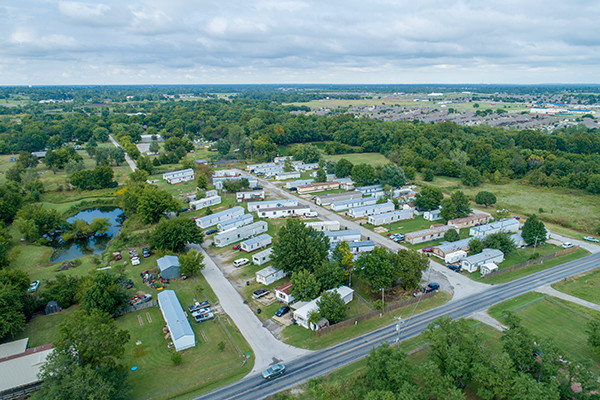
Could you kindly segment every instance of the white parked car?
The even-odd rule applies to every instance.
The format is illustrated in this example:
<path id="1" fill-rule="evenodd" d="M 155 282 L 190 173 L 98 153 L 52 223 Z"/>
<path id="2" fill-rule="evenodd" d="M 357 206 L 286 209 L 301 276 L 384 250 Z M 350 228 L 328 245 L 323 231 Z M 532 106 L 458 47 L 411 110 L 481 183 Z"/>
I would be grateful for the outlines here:
<path id="1" fill-rule="evenodd" d="M 233 262 L 234 267 L 238 268 L 249 263 L 249 259 L 245 258 L 240 258 L 242 259 L 238 259 Z"/>
<path id="2" fill-rule="evenodd" d="M 587 236 L 583 237 L 584 240 L 596 243 L 600 242 L 600 240 L 596 238 L 590 236 Z"/>
<path id="3" fill-rule="evenodd" d="M 571 248 L 574 246 L 573 243 L 569 242 L 564 242 L 562 245 L 562 247 L 566 249 Z"/>
<path id="4" fill-rule="evenodd" d="M 134 265 L 138 265 L 140 264 L 140 260 L 139 257 L 135 257 L 131 259 L 131 264 Z"/>

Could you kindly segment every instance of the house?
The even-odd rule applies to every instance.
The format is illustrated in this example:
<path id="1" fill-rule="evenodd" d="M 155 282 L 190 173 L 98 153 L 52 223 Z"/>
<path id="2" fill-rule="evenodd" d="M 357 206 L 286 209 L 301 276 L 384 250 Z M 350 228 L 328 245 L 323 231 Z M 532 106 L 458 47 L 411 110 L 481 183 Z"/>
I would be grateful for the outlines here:
<path id="1" fill-rule="evenodd" d="M 271 258 L 272 249 L 270 248 L 269 248 L 252 255 L 252 260 L 253 264 L 258 265 L 263 265 L 269 262 Z"/>
<path id="2" fill-rule="evenodd" d="M 225 231 L 243 226 L 250 224 L 254 222 L 254 217 L 250 214 L 245 214 L 240 216 L 221 222 L 217 224 L 217 230 L 220 232 Z"/>
<path id="3" fill-rule="evenodd" d="M 298 206 L 298 200 L 292 199 L 286 199 L 284 200 L 278 200 L 264 201 L 250 202 L 247 204 L 248 212 L 255 212 L 260 210 L 277 208 L 282 207 Z"/>
<path id="4" fill-rule="evenodd" d="M 490 222 L 489 221 L 491 216 L 486 213 L 478 213 L 462 218 L 458 218 L 449 220 L 447 224 L 449 225 L 453 225 L 459 229 L 486 224 Z"/>
<path id="5" fill-rule="evenodd" d="M 285 188 L 288 189 L 297 188 L 298 186 L 302 186 L 313 183 L 314 181 L 314 179 L 307 179 L 303 180 L 299 180 L 291 181 L 285 183 Z"/>
<path id="6" fill-rule="evenodd" d="M 444 257 L 444 262 L 448 264 L 452 264 L 456 263 L 460 264 L 461 260 L 467 257 L 468 253 L 466 251 L 462 250 L 457 250 L 455 251 L 450 253 L 446 253 Z"/>
<path id="7" fill-rule="evenodd" d="M 251 224 L 240 227 L 232 230 L 224 231 L 219 233 L 214 236 L 213 241 L 216 247 L 223 247 L 236 242 L 267 232 L 268 228 L 267 222 L 263 221 L 259 221 Z"/>
<path id="8" fill-rule="evenodd" d="M 265 268 L 256 272 L 256 280 L 257 282 L 265 285 L 269 285 L 285 277 L 287 274 L 282 270 L 277 269 L 271 266 Z"/>
<path id="9" fill-rule="evenodd" d="M 195 336 L 187 317 L 174 291 L 172 290 L 164 290 L 158 293 L 158 303 L 162 314 L 167 326 L 176 351 L 181 351 L 195 346 Z"/>
<path id="10" fill-rule="evenodd" d="M 364 197 L 360 198 L 347 200 L 344 200 L 331 203 L 330 206 L 331 210 L 338 212 L 352 208 L 371 205 L 376 205 L 377 199 L 373 197 Z"/>
<path id="11" fill-rule="evenodd" d="M 480 271 L 483 276 L 487 275 L 490 273 L 498 270 L 498 265 L 492 262 L 488 262 L 480 266 Z"/>
<path id="12" fill-rule="evenodd" d="M 461 264 L 462 269 L 467 271 L 471 273 L 477 271 L 481 265 L 492 262 L 498 264 L 504 260 L 504 254 L 500 250 L 494 249 L 484 248 L 481 253 L 475 254 L 462 259 Z"/>
<path id="13" fill-rule="evenodd" d="M 280 164 L 270 163 L 264 163 L 260 164 L 247 165 L 246 170 L 252 173 L 259 175 L 264 175 L 269 176 L 284 172 L 284 166 Z"/>
<path id="14" fill-rule="evenodd" d="M 389 224 L 402 220 L 405 220 L 414 218 L 413 211 L 412 209 L 402 209 L 380 214 L 372 215 L 368 217 L 368 223 L 377 226 Z"/>
<path id="15" fill-rule="evenodd" d="M 368 240 L 366 241 L 360 241 L 348 242 L 350 249 L 350 251 L 354 254 L 369 252 L 373 251 L 375 247 L 375 245 L 373 241 Z"/>
<path id="16" fill-rule="evenodd" d="M 195 159 L 194 162 L 196 165 L 208 165 L 209 163 L 209 161 L 205 159 Z"/>
<path id="17" fill-rule="evenodd" d="M 428 229 L 407 233 L 405 236 L 405 241 L 411 244 L 416 244 L 439 239 L 443 237 L 445 233 L 451 229 L 458 231 L 454 226 L 442 225 L 443 226 L 432 227 Z"/>
<path id="18" fill-rule="evenodd" d="M 30 153 L 35 156 L 39 159 L 41 158 L 45 158 L 45 157 L 47 153 L 46 151 L 39 151 L 35 152 Z"/>
<path id="19" fill-rule="evenodd" d="M 436 246 L 432 248 L 434 254 L 439 257 L 443 259 L 445 258 L 447 254 L 452 253 L 458 250 L 468 251 L 470 241 L 474 238 L 466 238 L 457 241 L 451 242 L 443 242 Z"/>
<path id="20" fill-rule="evenodd" d="M 0 344 L 0 398 L 4 400 L 29 398 L 31 394 L 40 388 L 41 381 L 38 375 L 41 371 L 41 367 L 45 364 L 47 358 L 52 352 L 52 344 L 47 344 L 31 348 L 28 347 L 28 338 Z"/>
<path id="21" fill-rule="evenodd" d="M 377 204 L 358 207 L 350 208 L 348 214 L 353 218 L 360 218 L 365 217 L 370 215 L 379 214 L 390 212 L 394 210 L 394 204 L 391 202 L 386 202 L 388 203 Z"/>
<path id="22" fill-rule="evenodd" d="M 340 188 L 344 190 L 351 191 L 355 189 L 354 183 L 351 178 L 337 178 L 336 181 L 340 184 Z"/>
<path id="23" fill-rule="evenodd" d="M 300 179 L 302 173 L 294 171 L 292 172 L 281 172 L 276 174 L 275 177 L 276 180 L 281 180 L 296 179 Z"/>
<path id="24" fill-rule="evenodd" d="M 324 232 L 324 235 L 329 238 L 330 244 L 334 244 L 343 241 L 349 242 L 360 241 L 361 239 L 361 232 L 358 230 L 339 230 L 337 231 L 332 231 Z"/>
<path id="25" fill-rule="evenodd" d="M 166 255 L 156 260 L 162 278 L 169 279 L 175 278 L 179 276 L 179 269 L 180 265 L 179 260 L 177 256 L 170 255 Z"/>
<path id="26" fill-rule="evenodd" d="M 483 225 L 477 226 L 470 228 L 469 235 L 476 237 L 485 237 L 490 234 L 502 232 L 507 233 L 516 233 L 519 229 L 520 225 L 519 221 L 513 218 L 498 221 Z"/>
<path id="27" fill-rule="evenodd" d="M 203 217 L 195 218 L 196 225 L 201 229 L 205 229 L 218 224 L 218 223 L 232 219 L 243 215 L 245 212 L 244 208 L 240 206 L 236 206 L 229 209 L 214 213 Z"/>
<path id="28" fill-rule="evenodd" d="M 300 194 L 329 190 L 339 189 L 339 183 L 336 181 L 332 181 L 330 182 L 317 182 L 297 187 L 297 193 Z"/>
<path id="29" fill-rule="evenodd" d="M 261 235 L 248 239 L 240 243 L 240 249 L 246 252 L 252 252 L 258 249 L 267 247 L 268 245 L 272 244 L 272 237 L 268 234 L 261 234 Z"/>
<path id="30" fill-rule="evenodd" d="M 340 223 L 337 221 L 317 221 L 313 222 L 305 222 L 305 225 L 314 229 L 317 231 L 322 232 L 338 230 L 340 229 Z"/>
<path id="31" fill-rule="evenodd" d="M 358 187 L 355 189 L 363 194 L 363 196 L 370 195 L 374 193 L 383 191 L 383 186 L 380 184 L 376 185 L 374 185 Z"/>
<path id="32" fill-rule="evenodd" d="M 291 283 L 288 283 L 284 285 L 275 289 L 275 295 L 276 299 L 286 304 L 290 304 L 294 302 L 295 298 L 290 294 L 290 292 L 292 285 Z"/>
<path id="33" fill-rule="evenodd" d="M 328 205 L 339 201 L 355 199 L 363 197 L 363 193 L 356 191 L 347 193 L 327 194 L 320 196 L 315 199 L 315 204 L 323 206 Z"/>
<path id="34" fill-rule="evenodd" d="M 193 201 L 192 200 L 189 204 L 190 208 L 195 209 L 193 210 L 198 210 L 209 207 L 209 206 L 222 203 L 221 202 L 221 197 L 217 195 L 217 196 L 208 197 Z"/>
<path id="35" fill-rule="evenodd" d="M 293 318 L 297 324 L 304 327 L 308 329 L 315 330 L 320 328 L 318 327 L 308 321 L 310 314 L 315 311 L 318 311 L 319 308 L 317 303 L 320 299 L 320 295 L 319 297 L 307 303 L 293 312 Z M 343 300 L 346 305 L 353 299 L 354 290 L 346 286 L 341 286 L 341 287 L 334 289 L 327 290 L 327 292 L 337 292 Z"/>
<path id="36" fill-rule="evenodd" d="M 277 208 L 267 209 L 258 211 L 257 214 L 260 218 L 281 218 L 299 216 L 305 215 L 311 211 L 309 206 L 300 205 L 300 206 L 279 207 Z"/>
<path id="37" fill-rule="evenodd" d="M 430 221 L 440 220 L 442 217 L 439 209 L 437 209 L 433 210 L 425 211 L 423 215 L 424 219 Z"/>
<path id="38" fill-rule="evenodd" d="M 56 313 L 60 312 L 60 308 L 58 304 L 55 300 L 52 300 L 48 302 L 45 308 L 45 315 L 53 314 Z"/>
<path id="39" fill-rule="evenodd" d="M 194 180 L 195 177 L 193 169 L 189 168 L 190 169 L 181 170 L 165 173 L 163 175 L 163 179 L 167 181 L 168 184 L 174 184 L 187 181 Z"/>
<path id="40" fill-rule="evenodd" d="M 401 199 L 403 202 L 407 202 L 413 200 L 416 196 L 417 192 L 409 188 L 401 188 L 399 189 L 394 189 L 392 195 L 392 197 Z"/>
<path id="41" fill-rule="evenodd" d="M 236 177 L 236 176 L 240 175 L 239 171 L 232 169 L 224 169 L 222 170 L 217 170 L 213 171 L 213 177 Z"/>
<path id="42" fill-rule="evenodd" d="M 236 194 L 236 198 L 237 202 L 249 201 L 264 200 L 265 196 L 265 194 L 264 190 L 256 190 L 258 191 L 254 191 L 238 192 Z"/>

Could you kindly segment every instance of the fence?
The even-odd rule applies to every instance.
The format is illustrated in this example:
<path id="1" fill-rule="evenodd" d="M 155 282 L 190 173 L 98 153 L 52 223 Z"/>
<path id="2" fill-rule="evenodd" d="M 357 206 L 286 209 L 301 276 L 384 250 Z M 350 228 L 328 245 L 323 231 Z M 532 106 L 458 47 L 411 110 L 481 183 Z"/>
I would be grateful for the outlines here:
<path id="1" fill-rule="evenodd" d="M 566 249 L 561 250 L 556 252 L 533 260 L 529 260 L 509 267 L 497 270 L 481 277 L 485 279 L 500 275 L 512 271 L 532 265 L 540 263 L 540 264 L 549 259 L 576 251 L 579 247 L 575 245 L 574 247 Z"/>
<path id="2" fill-rule="evenodd" d="M 423 294 L 417 297 L 412 297 L 406 300 L 389 305 L 382 310 L 374 310 L 353 318 L 339 322 L 339 323 L 325 327 L 316 331 L 318 335 L 326 334 L 327 333 L 353 325 L 361 321 L 382 315 L 402 307 L 412 305 L 422 300 L 434 297 L 437 292 L 432 292 Z"/>
<path id="3" fill-rule="evenodd" d="M 40 389 L 42 381 L 37 382 L 9 389 L 0 392 L 0 400 L 5 400 L 22 399 L 29 398 L 31 394 Z"/>
<path id="4" fill-rule="evenodd" d="M 121 315 L 124 314 L 131 312 L 140 310 L 155 306 L 158 304 L 157 300 L 155 299 L 148 302 L 139 304 L 137 305 L 133 305 L 123 310 Z"/>

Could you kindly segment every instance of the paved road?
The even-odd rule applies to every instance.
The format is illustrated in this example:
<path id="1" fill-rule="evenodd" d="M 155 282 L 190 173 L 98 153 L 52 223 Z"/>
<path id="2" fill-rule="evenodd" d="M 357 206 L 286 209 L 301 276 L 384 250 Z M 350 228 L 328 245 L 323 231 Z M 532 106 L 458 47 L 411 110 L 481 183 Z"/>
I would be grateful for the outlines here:
<path id="1" fill-rule="evenodd" d="M 395 342 L 398 337 L 393 324 L 324 350 L 318 351 L 291 362 L 287 363 L 287 373 L 283 376 L 270 381 L 265 381 L 257 374 L 251 374 L 242 380 L 194 399 L 222 399 L 253 400 L 263 398 L 304 382 L 310 378 L 326 374 L 345 365 L 352 363 L 368 355 L 372 348 L 384 342 Z M 490 286 L 485 291 L 451 301 L 439 307 L 429 310 L 405 320 L 400 335 L 400 340 L 405 340 L 420 334 L 427 325 L 441 316 L 447 315 L 455 319 L 465 317 L 486 309 L 495 304 L 571 276 L 583 273 L 600 266 L 600 254 L 597 253 L 505 284 Z"/>
<path id="2" fill-rule="evenodd" d="M 311 351 L 294 347 L 277 340 L 267 328 L 263 327 L 262 323 L 249 307 L 245 304 L 243 299 L 207 253 L 200 245 L 192 244 L 190 247 L 204 254 L 204 268 L 202 273 L 217 296 L 222 307 L 234 322 L 252 349 L 255 355 L 254 367 L 251 373 L 262 371 L 272 364 L 283 361 L 288 362 L 309 354 Z"/>
<path id="3" fill-rule="evenodd" d="M 134 160 L 130 158 L 130 157 L 126 152 L 125 154 L 125 159 L 128 164 L 133 172 L 136 170 L 136 165 Z M 113 145 L 120 148 L 121 147 L 123 147 L 111 136 L 113 135 L 109 135 L 109 138 Z"/>

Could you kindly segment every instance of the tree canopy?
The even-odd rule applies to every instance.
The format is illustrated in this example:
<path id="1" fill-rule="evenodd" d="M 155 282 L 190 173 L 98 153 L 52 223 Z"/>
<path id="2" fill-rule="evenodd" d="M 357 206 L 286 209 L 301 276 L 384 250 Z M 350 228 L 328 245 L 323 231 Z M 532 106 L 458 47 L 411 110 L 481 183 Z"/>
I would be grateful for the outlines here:
<path id="1" fill-rule="evenodd" d="M 443 220 L 447 221 L 451 219 L 467 217 L 471 214 L 472 210 L 470 207 L 469 199 L 466 196 L 462 191 L 455 191 L 450 197 L 446 199 L 441 202 L 442 208 L 440 214 Z"/>
<path id="2" fill-rule="evenodd" d="M 187 244 L 190 243 L 201 244 L 203 240 L 203 233 L 196 225 L 194 221 L 188 218 L 182 217 L 178 217 L 168 220 L 164 219 L 160 221 L 152 231 L 150 237 L 150 242 L 153 247 L 163 251 L 171 251 L 180 253 L 184 251 Z"/>
<path id="3" fill-rule="evenodd" d="M 272 250 L 271 259 L 274 266 L 279 269 L 288 272 L 303 270 L 311 272 L 325 261 L 327 257 L 329 248 L 329 240 L 322 232 L 318 232 L 311 228 L 306 226 L 303 222 L 298 219 L 287 219 L 285 225 L 279 229 L 279 233 L 273 245 Z"/>
<path id="4" fill-rule="evenodd" d="M 544 223 L 537 218 L 537 215 L 534 214 L 528 218 L 524 224 L 522 230 L 522 236 L 524 241 L 529 245 L 539 245 L 545 243 L 547 238 L 547 232 Z"/>
<path id="5" fill-rule="evenodd" d="M 415 197 L 415 204 L 419 209 L 423 211 L 427 211 L 437 209 L 440 205 L 443 198 L 443 194 L 441 189 L 435 187 L 429 186 L 424 186 L 420 191 Z"/>

